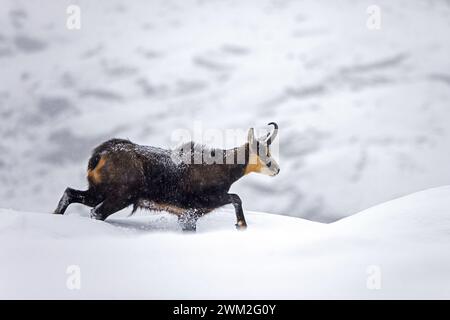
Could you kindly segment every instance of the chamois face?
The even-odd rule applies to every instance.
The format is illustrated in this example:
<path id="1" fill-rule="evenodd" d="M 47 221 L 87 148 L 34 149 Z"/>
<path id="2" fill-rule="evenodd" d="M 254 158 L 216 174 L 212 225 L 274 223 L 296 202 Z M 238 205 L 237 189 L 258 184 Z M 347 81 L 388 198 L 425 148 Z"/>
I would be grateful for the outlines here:
<path id="1" fill-rule="evenodd" d="M 265 137 L 255 139 L 254 134 L 254 129 L 252 128 L 249 129 L 248 137 L 249 149 L 250 154 L 249 157 L 249 163 L 246 169 L 246 173 L 254 172 L 264 174 L 269 176 L 273 176 L 277 175 L 280 171 L 279 165 L 276 161 L 272 156 L 270 152 L 270 145 L 275 138 L 277 134 L 278 126 L 274 123 L 275 129 L 273 133 L 269 134 Z"/>

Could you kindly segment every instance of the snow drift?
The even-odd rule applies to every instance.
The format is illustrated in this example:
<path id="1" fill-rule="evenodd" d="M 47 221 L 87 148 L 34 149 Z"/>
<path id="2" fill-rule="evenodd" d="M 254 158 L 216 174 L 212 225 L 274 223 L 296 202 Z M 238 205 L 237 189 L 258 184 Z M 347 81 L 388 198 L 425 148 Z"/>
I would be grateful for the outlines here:
<path id="1" fill-rule="evenodd" d="M 247 212 L 249 228 L 245 233 L 234 230 L 234 212 L 226 209 L 216 211 L 200 220 L 197 234 L 187 234 L 180 231 L 175 218 L 169 215 L 144 213 L 128 218 L 118 214 L 103 222 L 72 214 L 63 216 L 0 210 L 0 298 L 50 298 L 73 299 L 90 298 L 209 299 L 235 298 L 275 299 L 330 298 L 450 298 L 450 186 L 423 191 L 382 204 L 331 224 L 324 224 L 296 218 L 251 212 Z M 67 285 L 71 265 L 80 270 L 80 290 L 70 290 Z"/>

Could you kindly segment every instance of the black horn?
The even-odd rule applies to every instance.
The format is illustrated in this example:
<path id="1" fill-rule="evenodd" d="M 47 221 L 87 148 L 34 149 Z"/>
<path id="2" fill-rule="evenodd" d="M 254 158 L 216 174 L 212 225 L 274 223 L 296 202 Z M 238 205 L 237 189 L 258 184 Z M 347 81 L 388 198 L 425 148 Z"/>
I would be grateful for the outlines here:
<path id="1" fill-rule="evenodd" d="M 267 125 L 272 125 L 274 126 L 274 130 L 270 133 L 268 133 L 267 138 L 266 140 L 268 145 L 270 145 L 276 137 L 278 132 L 278 126 L 275 122 L 271 122 Z"/>

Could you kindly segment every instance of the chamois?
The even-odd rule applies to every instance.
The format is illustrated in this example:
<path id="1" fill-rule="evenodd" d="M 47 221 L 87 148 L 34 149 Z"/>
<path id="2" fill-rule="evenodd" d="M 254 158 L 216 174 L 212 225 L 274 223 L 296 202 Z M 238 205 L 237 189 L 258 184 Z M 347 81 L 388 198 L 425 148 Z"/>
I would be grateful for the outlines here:
<path id="1" fill-rule="evenodd" d="M 273 131 L 260 138 L 255 138 L 254 129 L 250 128 L 248 132 L 248 142 L 241 146 L 226 150 L 212 149 L 190 142 L 178 148 L 170 150 L 136 144 L 124 139 L 111 139 L 96 147 L 88 163 L 87 177 L 89 185 L 88 190 L 84 191 L 67 188 L 62 196 L 54 213 L 63 215 L 70 203 L 79 203 L 92 207 L 91 217 L 103 221 L 110 215 L 131 205 L 134 213 L 137 208 L 144 208 L 176 214 L 183 231 L 195 231 L 197 219 L 217 208 L 229 204 L 234 205 L 237 222 L 236 229 L 245 229 L 247 225 L 243 212 L 241 198 L 236 194 L 228 193 L 232 184 L 245 175 L 254 172 L 275 176 L 281 171 L 276 161 L 272 158 L 269 148 L 278 131 L 278 124 L 271 122 L 274 127 Z M 196 163 L 195 158 L 204 159 L 205 155 L 214 157 L 214 161 Z"/>

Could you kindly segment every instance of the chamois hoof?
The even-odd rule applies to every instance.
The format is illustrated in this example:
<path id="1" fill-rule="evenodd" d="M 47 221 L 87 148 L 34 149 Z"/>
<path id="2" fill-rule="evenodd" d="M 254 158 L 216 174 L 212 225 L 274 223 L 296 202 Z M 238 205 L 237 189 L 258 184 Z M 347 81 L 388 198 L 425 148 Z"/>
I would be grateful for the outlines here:
<path id="1" fill-rule="evenodd" d="M 93 208 L 90 212 L 90 217 L 93 219 L 100 220 L 104 220 L 102 215 L 98 213 L 97 214 Z"/>
<path id="2" fill-rule="evenodd" d="M 247 225 L 246 222 L 239 221 L 237 224 L 235 224 L 237 230 L 245 230 L 247 229 Z"/>

